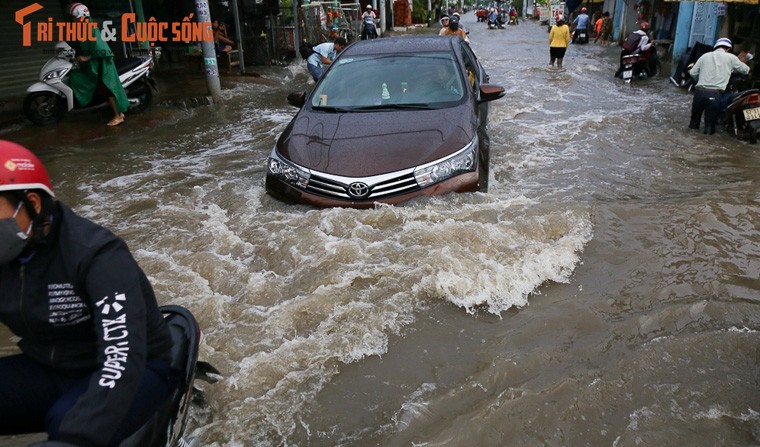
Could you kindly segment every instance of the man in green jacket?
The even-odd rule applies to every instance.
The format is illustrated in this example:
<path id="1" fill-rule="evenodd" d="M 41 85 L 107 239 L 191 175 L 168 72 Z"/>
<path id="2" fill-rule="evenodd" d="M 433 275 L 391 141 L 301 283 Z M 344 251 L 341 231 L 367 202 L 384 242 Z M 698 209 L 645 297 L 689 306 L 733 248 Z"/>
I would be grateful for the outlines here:
<path id="1" fill-rule="evenodd" d="M 95 96 L 108 97 L 108 101 L 115 116 L 106 125 L 111 126 L 117 126 L 125 121 L 124 113 L 127 109 L 129 104 L 126 93 L 119 79 L 118 73 L 113 60 L 114 56 L 107 44 L 101 39 L 100 30 L 96 26 L 92 29 L 94 40 L 78 41 L 77 58 L 79 69 L 71 72 L 71 86 L 78 101 L 83 105 L 89 104 Z M 69 11 L 70 15 L 75 22 L 88 22 L 90 18 L 89 9 L 81 3 L 73 3 Z"/>

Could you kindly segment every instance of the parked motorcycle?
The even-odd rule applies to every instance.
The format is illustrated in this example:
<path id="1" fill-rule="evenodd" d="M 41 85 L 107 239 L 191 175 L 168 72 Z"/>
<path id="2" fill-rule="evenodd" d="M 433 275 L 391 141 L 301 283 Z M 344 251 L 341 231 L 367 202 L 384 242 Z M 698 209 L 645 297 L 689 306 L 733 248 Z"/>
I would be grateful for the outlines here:
<path id="1" fill-rule="evenodd" d="M 734 93 L 729 99 L 727 107 L 723 111 L 723 116 L 725 120 L 727 130 L 732 133 L 738 138 L 748 140 L 750 144 L 756 144 L 758 139 L 758 133 L 760 130 L 760 89 L 752 89 Z"/>
<path id="2" fill-rule="evenodd" d="M 704 54 L 713 51 L 713 47 L 709 45 L 700 42 L 696 42 L 689 52 L 682 55 L 677 66 L 675 73 L 669 78 L 676 86 L 690 90 L 697 84 L 688 72 L 692 65 Z"/>
<path id="3" fill-rule="evenodd" d="M 40 72 L 39 82 L 32 84 L 27 90 L 28 94 L 25 99 L 23 109 L 26 116 L 29 120 L 38 125 L 46 125 L 58 122 L 66 112 L 74 110 L 88 110 L 107 104 L 107 98 L 101 98 L 95 97 L 90 104 L 82 105 L 76 101 L 73 91 L 69 85 L 69 74 L 75 65 L 75 51 L 65 42 L 58 42 L 54 47 L 54 56 L 45 63 Z M 115 62 L 119 77 L 129 100 L 128 112 L 138 112 L 144 110 L 151 102 L 153 93 L 157 88 L 151 72 L 153 63 L 152 56 L 148 55 L 140 57 L 134 57 Z"/>

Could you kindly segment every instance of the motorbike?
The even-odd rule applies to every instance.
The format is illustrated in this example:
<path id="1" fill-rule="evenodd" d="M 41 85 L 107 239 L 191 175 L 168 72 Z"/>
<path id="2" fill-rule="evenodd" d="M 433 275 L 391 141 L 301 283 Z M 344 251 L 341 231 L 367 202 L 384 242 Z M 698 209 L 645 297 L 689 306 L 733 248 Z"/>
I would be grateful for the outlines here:
<path id="1" fill-rule="evenodd" d="M 657 59 L 656 50 L 653 45 L 651 49 L 651 55 L 647 56 L 645 52 L 637 52 L 629 54 L 623 54 L 621 57 L 621 66 L 616 76 L 622 78 L 626 84 L 629 84 L 633 78 L 645 79 L 657 76 L 660 71 L 660 63 Z M 649 58 L 654 58 L 653 63 Z"/>
<path id="2" fill-rule="evenodd" d="M 363 29 L 362 33 L 361 40 L 369 40 L 377 38 L 378 36 L 376 28 L 374 21 L 366 20 L 363 25 Z"/>
<path id="3" fill-rule="evenodd" d="M 572 43 L 577 44 L 584 44 L 588 43 L 588 34 L 586 29 L 584 28 L 577 28 L 579 29 L 574 30 L 571 37 L 572 37 Z"/>
<path id="4" fill-rule="evenodd" d="M 204 405 L 205 399 L 202 391 L 194 386 L 195 380 L 202 380 L 212 384 L 218 380 L 208 374 L 220 375 L 219 371 L 207 362 L 198 360 L 198 351 L 202 336 L 200 328 L 192 313 L 184 307 L 175 305 L 166 305 L 159 307 L 169 328 L 173 344 L 171 351 L 171 368 L 179 374 L 177 388 L 151 419 L 129 437 L 120 443 L 120 447 L 143 447 L 148 446 L 187 447 L 193 444 L 184 438 L 184 434 L 191 405 Z M 45 441 L 32 444 L 28 447 L 76 447 L 71 444 L 57 441 Z"/>
<path id="5" fill-rule="evenodd" d="M 494 13 L 489 16 L 488 21 L 488 29 L 502 29 L 506 28 L 504 26 L 505 22 L 503 18 L 498 14 Z"/>
<path id="6" fill-rule="evenodd" d="M 81 105 L 76 100 L 72 89 L 69 84 L 69 73 L 75 66 L 75 51 L 65 42 L 58 42 L 54 47 L 54 56 L 45 63 L 40 72 L 39 81 L 27 88 L 28 94 L 24 101 L 23 109 L 27 118 L 35 124 L 40 125 L 48 125 L 60 121 L 66 112 L 77 110 L 89 110 L 107 104 L 107 98 L 94 97 L 89 105 Z M 153 58 L 149 55 L 138 57 L 132 57 L 116 62 L 116 66 L 120 81 L 126 92 L 129 102 L 128 112 L 138 112 L 147 108 L 152 99 L 153 92 L 158 90 L 152 75 Z"/>
<path id="7" fill-rule="evenodd" d="M 692 65 L 704 54 L 713 51 L 713 47 L 709 45 L 700 42 L 696 42 L 689 52 L 682 55 L 680 59 L 674 74 L 670 77 L 670 81 L 674 83 L 677 87 L 685 88 L 690 91 L 696 85 L 696 81 L 690 76 L 688 72 Z"/>
<path id="8" fill-rule="evenodd" d="M 508 24 L 511 25 L 516 25 L 519 23 L 516 16 L 509 16 L 509 20 Z"/>
<path id="9" fill-rule="evenodd" d="M 196 379 L 210 383 L 214 383 L 218 380 L 208 374 L 220 375 L 220 372 L 207 362 L 198 360 L 198 351 L 202 336 L 201 329 L 191 312 L 183 307 L 175 305 L 166 305 L 159 307 L 169 328 L 173 342 L 171 361 L 172 369 L 181 372 L 179 386 L 152 419 L 131 436 L 121 443 L 121 447 L 157 446 L 182 447 L 190 445 L 183 437 L 191 404 L 204 404 L 205 398 L 202 391 L 193 385 Z"/>
<path id="10" fill-rule="evenodd" d="M 726 123 L 727 130 L 732 133 L 738 138 L 748 140 L 750 144 L 756 144 L 758 139 L 758 133 L 760 130 L 760 89 L 752 89 L 733 93 L 729 99 L 728 104 L 722 113 Z"/>

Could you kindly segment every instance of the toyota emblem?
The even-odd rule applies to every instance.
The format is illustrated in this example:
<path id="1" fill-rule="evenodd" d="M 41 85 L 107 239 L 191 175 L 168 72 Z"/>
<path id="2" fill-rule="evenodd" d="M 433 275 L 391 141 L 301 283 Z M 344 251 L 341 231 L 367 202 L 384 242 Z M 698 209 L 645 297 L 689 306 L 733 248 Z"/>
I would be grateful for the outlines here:
<path id="1" fill-rule="evenodd" d="M 353 198 L 363 198 L 367 196 L 370 191 L 369 187 L 366 183 L 360 182 L 353 182 L 348 187 L 348 194 Z"/>

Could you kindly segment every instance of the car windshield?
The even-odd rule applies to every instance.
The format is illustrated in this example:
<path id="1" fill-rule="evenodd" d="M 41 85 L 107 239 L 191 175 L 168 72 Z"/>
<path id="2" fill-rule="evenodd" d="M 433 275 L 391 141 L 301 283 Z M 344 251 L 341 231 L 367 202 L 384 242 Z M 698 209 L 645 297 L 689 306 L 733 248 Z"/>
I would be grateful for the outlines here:
<path id="1" fill-rule="evenodd" d="M 416 108 L 439 108 L 452 106 L 460 101 L 464 94 L 463 83 L 456 61 L 450 53 L 440 52 L 397 55 L 371 55 L 342 58 L 327 72 L 311 98 L 311 106 L 318 110 L 351 111 Z"/>

